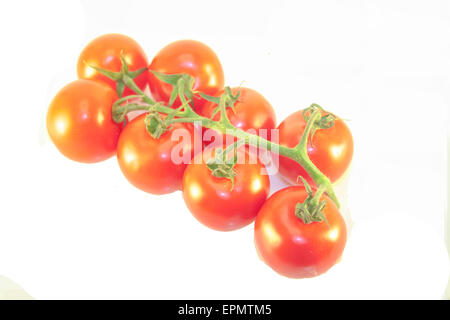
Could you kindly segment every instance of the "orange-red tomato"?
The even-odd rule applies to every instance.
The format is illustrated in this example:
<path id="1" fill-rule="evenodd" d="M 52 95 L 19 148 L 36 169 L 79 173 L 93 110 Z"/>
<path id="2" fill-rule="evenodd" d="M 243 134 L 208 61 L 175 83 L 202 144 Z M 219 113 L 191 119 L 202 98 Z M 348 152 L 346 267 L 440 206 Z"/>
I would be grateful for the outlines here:
<path id="1" fill-rule="evenodd" d="M 135 71 L 148 66 L 148 60 L 144 51 L 138 43 L 130 37 L 119 34 L 105 34 L 94 39 L 83 49 L 79 57 L 77 65 L 77 74 L 80 79 L 92 79 L 104 81 L 116 90 L 116 83 L 87 65 L 85 63 L 104 69 L 115 72 L 121 71 L 122 63 L 120 58 L 122 53 L 128 67 L 129 71 Z M 144 90 L 148 83 L 148 73 L 144 72 L 133 80 L 141 90 Z M 127 86 L 124 91 L 123 96 L 134 94 Z"/>
<path id="2" fill-rule="evenodd" d="M 256 130 L 256 134 L 257 134 L 269 140 L 271 139 L 271 129 L 275 129 L 276 125 L 276 115 L 270 103 L 259 93 L 252 89 L 243 87 L 231 88 L 232 95 L 236 95 L 239 91 L 240 95 L 237 101 L 234 105 L 234 112 L 231 108 L 227 108 L 227 115 L 231 123 L 236 127 L 245 131 L 252 129 Z M 208 101 L 204 106 L 201 113 L 204 117 L 211 118 L 215 109 L 217 108 L 217 104 Z M 237 138 L 227 139 L 225 133 L 222 137 L 222 145 L 214 140 L 216 139 L 210 139 L 213 141 L 204 141 L 205 145 L 212 147 L 211 144 L 215 147 L 227 145 L 227 141 L 235 142 Z M 220 117 L 220 111 L 213 119 L 217 121 Z M 258 130 L 265 129 L 266 133 Z M 204 132 L 209 129 L 203 129 Z M 219 95 L 223 93 L 222 90 Z"/>
<path id="3" fill-rule="evenodd" d="M 236 173 L 233 189 L 231 179 L 215 177 L 207 166 L 204 154 L 199 154 L 194 158 L 193 163 L 189 164 L 183 177 L 183 198 L 189 210 L 196 219 L 206 226 L 215 230 L 222 231 L 229 231 L 241 228 L 251 223 L 255 218 L 259 210 L 268 196 L 270 187 L 270 182 L 268 176 L 262 173 L 265 169 L 263 164 L 259 160 L 251 162 L 247 152 L 244 156 L 241 149 L 240 156 L 246 159 L 244 163 L 237 163 L 234 167 Z"/>
<path id="4" fill-rule="evenodd" d="M 116 151 L 117 142 L 123 125 L 114 122 L 111 115 L 111 108 L 113 104 L 118 98 L 114 90 L 104 83 L 90 80 L 77 80 L 63 87 L 53 99 L 48 110 L 47 117 L 47 129 L 51 139 L 60 152 L 67 157 L 73 160 L 86 163 L 102 161 L 114 155 Z"/>
<path id="5" fill-rule="evenodd" d="M 201 42 L 192 40 L 180 40 L 169 44 L 160 50 L 155 56 L 148 69 L 167 74 L 173 74 L 186 73 L 195 78 L 194 89 L 209 95 L 216 95 L 224 86 L 224 75 L 222 66 L 217 56 L 211 48 Z M 154 98 L 158 101 L 169 102 L 172 86 L 159 80 L 149 71 L 149 84 L 150 90 Z M 195 108 L 197 112 L 201 110 L 203 105 L 207 101 L 195 95 L 194 100 Z M 173 106 L 176 107 L 181 104 L 178 97 Z"/>
<path id="6" fill-rule="evenodd" d="M 120 136 L 117 149 L 117 157 L 119 165 L 123 173 L 130 183 L 136 187 L 146 192 L 154 194 L 165 194 L 173 192 L 180 189 L 183 174 L 186 167 L 194 155 L 194 128 L 192 124 L 179 123 L 173 124 L 172 129 L 164 133 L 157 139 L 153 138 L 147 130 L 145 124 L 145 118 L 148 113 L 144 113 L 135 118 L 127 124 Z M 181 134 L 181 136 L 174 136 L 174 134 Z"/>
<path id="7" fill-rule="evenodd" d="M 317 276 L 329 270 L 340 258 L 344 249 L 347 235 L 345 222 L 335 205 L 325 194 L 321 199 L 326 201 L 324 213 L 329 225 L 324 221 L 306 224 L 295 215 L 296 204 L 305 200 L 307 196 L 307 192 L 303 186 L 293 186 L 281 190 L 272 195 L 263 206 L 257 216 L 255 223 L 254 237 L 257 251 L 264 262 L 281 275 L 293 278 L 304 278 Z"/>
<path id="8" fill-rule="evenodd" d="M 330 179 L 332 183 L 338 180 L 345 172 L 349 166 L 353 155 L 353 140 L 351 132 L 343 120 L 338 118 L 332 127 L 327 129 L 318 129 L 313 136 L 313 140 L 308 142 L 308 156 L 318 169 Z M 289 147 L 293 147 L 298 144 L 304 131 L 306 124 L 301 110 L 289 115 L 278 127 L 279 131 L 279 144 Z M 297 184 L 298 175 L 304 177 L 310 184 L 314 184 L 312 179 L 298 163 L 284 156 L 279 156 L 279 170 L 281 174 L 286 180 L 292 184 Z"/>

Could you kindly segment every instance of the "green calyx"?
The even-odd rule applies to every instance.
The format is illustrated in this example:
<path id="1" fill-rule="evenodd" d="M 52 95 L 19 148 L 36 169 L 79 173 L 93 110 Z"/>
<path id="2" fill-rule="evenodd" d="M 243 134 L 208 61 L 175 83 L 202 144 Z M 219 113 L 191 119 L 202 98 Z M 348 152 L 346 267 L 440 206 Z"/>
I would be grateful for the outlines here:
<path id="1" fill-rule="evenodd" d="M 301 179 L 307 192 L 308 196 L 303 203 L 297 203 L 295 209 L 295 215 L 300 219 L 306 224 L 309 224 L 313 222 L 320 222 L 324 221 L 328 224 L 326 217 L 323 211 L 327 202 L 324 200 L 321 201 L 319 200 L 323 192 L 323 191 L 320 187 L 317 191 L 315 196 L 310 186 L 304 178 L 300 176 Z"/>
<path id="2" fill-rule="evenodd" d="M 137 92 L 130 84 L 132 83 L 135 87 L 136 86 L 134 82 L 129 80 L 134 79 L 140 75 L 148 70 L 147 67 L 142 68 L 134 71 L 129 71 L 127 64 L 124 57 L 122 52 L 120 57 L 122 64 L 120 72 L 115 72 L 100 68 L 96 66 L 91 65 L 84 61 L 85 64 L 97 71 L 108 78 L 116 82 L 116 92 L 120 98 L 122 97 L 126 86 L 133 90 Z"/>
<path id="3" fill-rule="evenodd" d="M 225 149 L 217 148 L 215 151 L 215 157 L 211 159 L 207 162 L 207 166 L 211 171 L 213 176 L 220 178 L 225 178 L 230 180 L 232 184 L 231 190 L 235 189 L 234 188 L 234 181 L 236 174 L 234 167 L 238 160 L 237 149 L 244 141 L 238 141 Z M 233 150 L 235 156 L 231 157 L 226 156 Z"/>
<path id="4" fill-rule="evenodd" d="M 230 87 L 226 86 L 228 87 L 225 87 L 224 92 L 221 96 L 217 97 L 208 95 L 200 92 L 199 95 L 206 100 L 214 103 L 218 105 L 217 106 L 214 110 L 210 118 L 211 119 L 213 119 L 217 113 L 221 111 L 221 104 L 223 104 L 225 108 L 231 108 L 235 114 L 234 104 L 238 101 L 241 92 L 239 90 L 234 96 L 233 94 Z"/>
<path id="5" fill-rule="evenodd" d="M 172 85 L 172 90 L 168 105 L 170 107 L 172 106 L 176 99 L 181 93 L 182 97 L 179 98 L 184 102 L 182 98 L 187 98 L 188 102 L 190 102 L 193 106 L 194 102 L 193 97 L 196 92 L 192 89 L 196 80 L 188 74 L 184 73 L 180 74 L 166 74 L 152 70 L 149 71 L 153 74 L 161 81 Z"/>
<path id="6" fill-rule="evenodd" d="M 326 113 L 316 120 L 315 120 L 311 129 L 310 137 L 311 143 L 314 135 L 318 129 L 327 129 L 333 127 L 336 119 L 336 116 L 331 113 L 325 112 L 323 108 L 317 104 L 313 103 L 311 106 L 303 110 L 303 117 L 307 123 L 310 117 L 314 112 L 314 111 L 318 110 L 322 113 Z"/>
<path id="7" fill-rule="evenodd" d="M 158 103 L 149 108 L 149 112 L 145 118 L 145 126 L 148 132 L 153 138 L 158 139 L 166 132 L 170 129 L 170 121 L 173 116 L 169 117 L 163 118 L 160 113 L 155 110 L 159 105 Z M 176 112 L 176 110 L 173 111 Z"/>
<path id="8" fill-rule="evenodd" d="M 234 179 L 236 175 L 236 171 L 234 169 L 234 164 L 226 163 L 219 163 L 214 160 L 210 160 L 209 162 L 208 160 L 207 166 L 211 171 L 213 176 L 217 177 L 218 178 L 225 178 L 230 180 L 232 184 L 231 190 L 235 189 L 234 188 Z"/>
<path id="9" fill-rule="evenodd" d="M 156 103 L 148 108 L 148 114 L 145 119 L 145 125 L 147 130 L 153 138 L 158 139 L 166 132 L 171 129 L 171 125 L 174 121 L 173 120 L 182 110 L 187 104 L 182 104 L 179 108 L 173 109 L 168 113 L 166 117 L 162 117 L 160 113 L 156 110 L 160 107 L 164 106 L 160 103 Z"/>

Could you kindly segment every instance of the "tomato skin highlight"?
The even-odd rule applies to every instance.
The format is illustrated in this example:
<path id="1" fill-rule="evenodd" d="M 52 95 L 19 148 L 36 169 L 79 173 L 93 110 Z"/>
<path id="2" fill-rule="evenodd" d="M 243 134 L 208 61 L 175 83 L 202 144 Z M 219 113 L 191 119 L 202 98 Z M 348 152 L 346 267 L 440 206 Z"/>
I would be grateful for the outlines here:
<path id="1" fill-rule="evenodd" d="M 170 74 L 186 73 L 194 77 L 195 81 L 194 85 L 194 89 L 209 95 L 216 95 L 224 86 L 224 74 L 221 63 L 213 50 L 209 47 L 201 42 L 193 40 L 181 40 L 170 43 L 160 50 L 154 57 L 149 67 L 150 70 Z M 169 102 L 172 86 L 159 80 L 149 71 L 149 84 L 150 90 L 154 98 L 158 101 Z M 194 95 L 194 106 L 196 111 L 200 112 L 206 100 Z M 179 98 L 177 97 L 172 107 L 177 107 L 181 104 Z"/>
<path id="2" fill-rule="evenodd" d="M 269 198 L 258 213 L 255 223 L 254 237 L 256 249 L 263 261 L 279 274 L 292 278 L 307 278 L 319 275 L 327 271 L 339 261 L 346 243 L 347 233 L 345 221 L 332 201 L 326 196 L 322 196 L 322 200 L 326 201 L 324 212 L 330 226 L 324 221 L 305 224 L 302 220 L 295 216 L 295 207 L 298 202 L 302 202 L 307 198 L 307 193 L 303 186 L 292 186 L 278 191 Z"/>
<path id="3" fill-rule="evenodd" d="M 108 78 L 97 71 L 89 67 L 86 63 L 104 69 L 115 72 L 120 72 L 122 65 L 120 57 L 123 54 L 128 67 L 129 71 L 135 71 L 148 66 L 148 60 L 144 51 L 138 43 L 130 37 L 120 34 L 105 34 L 94 39 L 86 45 L 80 54 L 77 64 L 77 74 L 79 79 L 90 79 L 103 81 L 116 90 L 116 82 Z M 141 90 L 145 89 L 148 83 L 148 72 L 144 72 L 137 77 L 133 79 L 136 84 Z M 126 87 L 122 96 L 135 94 L 133 91 Z"/>
<path id="4" fill-rule="evenodd" d="M 227 116 L 231 123 L 236 127 L 245 131 L 252 129 L 256 130 L 256 133 L 266 139 L 271 140 L 271 129 L 276 129 L 276 115 L 273 108 L 267 99 L 255 90 L 244 87 L 236 87 L 231 89 L 233 96 L 240 92 L 238 100 L 234 105 L 234 112 L 231 108 L 227 108 Z M 208 101 L 203 107 L 201 115 L 208 118 L 211 118 L 217 106 L 217 104 Z M 223 134 L 222 145 L 218 142 L 214 141 L 204 141 L 205 146 L 223 147 L 227 145 L 227 140 L 226 134 Z M 217 122 L 220 118 L 220 111 L 212 118 Z M 267 135 L 263 135 L 258 131 L 261 129 L 267 129 Z M 229 141 L 237 141 L 237 138 L 232 137 Z M 222 91 L 216 96 L 219 96 L 224 92 Z M 203 132 L 204 132 L 209 129 L 204 129 Z"/>
<path id="5" fill-rule="evenodd" d="M 114 122 L 111 115 L 111 109 L 113 104 L 118 98 L 114 90 L 104 83 L 90 80 L 75 80 L 64 87 L 56 94 L 49 107 L 46 122 L 47 126 L 47 130 L 52 141 L 61 153 L 68 158 L 78 162 L 91 163 L 106 160 L 115 154 L 118 139 L 123 126 Z"/>
<path id="6" fill-rule="evenodd" d="M 251 164 L 247 162 L 243 164 L 236 164 L 234 168 L 236 172 L 233 190 L 232 183 L 229 179 L 215 177 L 206 164 L 207 160 L 197 158 L 187 167 L 183 178 L 183 197 L 186 204 L 191 213 L 199 222 L 212 229 L 219 231 L 230 231 L 239 229 L 251 223 L 255 218 L 260 208 L 268 196 L 270 189 L 269 176 L 261 174 L 261 170 L 264 170 L 264 165 L 257 159 L 257 163 Z M 194 161 L 202 161 L 198 165 Z M 202 157 L 201 153 L 195 157 Z"/>
<path id="7" fill-rule="evenodd" d="M 353 139 L 350 130 L 342 119 L 337 118 L 333 127 L 326 129 L 319 129 L 315 132 L 312 143 L 309 138 L 308 145 L 308 156 L 318 169 L 329 178 L 332 183 L 336 182 L 346 171 L 350 165 L 353 154 Z M 288 116 L 278 127 L 279 131 L 279 144 L 289 147 L 295 147 L 299 142 L 306 126 L 302 111 L 298 111 Z M 314 181 L 300 165 L 293 160 L 280 155 L 279 158 L 279 170 L 282 176 L 291 184 L 298 184 L 297 180 L 298 176 L 302 176 L 312 185 L 314 185 Z"/>
<path id="8" fill-rule="evenodd" d="M 158 139 L 153 138 L 147 130 L 145 124 L 145 118 L 148 113 L 144 113 L 135 118 L 126 125 L 118 141 L 117 153 L 117 157 L 120 168 L 129 182 L 137 188 L 152 194 L 167 194 L 181 189 L 181 183 L 184 171 L 194 154 L 194 127 L 190 124 L 179 123 L 173 124 L 173 129 L 166 132 Z M 172 158 L 172 150 L 180 145 L 180 154 L 187 157 L 187 162 L 176 164 Z M 173 135 L 176 130 L 184 130 L 189 136 L 189 141 L 181 141 L 175 138 L 172 142 Z"/>

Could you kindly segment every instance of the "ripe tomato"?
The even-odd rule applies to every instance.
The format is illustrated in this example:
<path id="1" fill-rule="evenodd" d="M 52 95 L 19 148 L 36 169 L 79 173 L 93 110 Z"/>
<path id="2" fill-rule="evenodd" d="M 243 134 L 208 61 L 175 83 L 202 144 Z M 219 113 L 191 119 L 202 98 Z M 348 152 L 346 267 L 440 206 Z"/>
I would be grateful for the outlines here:
<path id="1" fill-rule="evenodd" d="M 86 163 L 102 161 L 114 155 L 116 150 L 117 142 L 123 125 L 114 122 L 111 115 L 111 108 L 113 104 L 118 97 L 114 90 L 104 83 L 90 80 L 77 80 L 63 87 L 53 99 L 48 110 L 47 117 L 47 129 L 51 139 L 60 152 L 67 157 L 73 160 Z"/>
<path id="2" fill-rule="evenodd" d="M 257 134 L 269 140 L 271 137 L 270 129 L 275 129 L 276 125 L 276 115 L 270 103 L 259 93 L 255 90 L 243 87 L 231 89 L 233 95 L 236 95 L 240 90 L 240 95 L 237 102 L 234 105 L 234 112 L 231 108 L 227 108 L 227 115 L 231 123 L 236 127 L 246 131 L 250 129 L 255 129 Z M 204 107 L 201 113 L 204 117 L 211 118 L 218 104 L 207 102 Z M 209 145 L 213 143 L 214 147 L 225 146 L 227 139 L 224 134 L 222 139 L 223 145 L 221 145 L 212 138 L 213 142 L 208 141 L 204 141 L 205 145 Z M 217 113 L 213 120 L 219 120 L 221 113 Z M 267 135 L 259 131 L 261 129 L 267 130 Z M 237 139 L 228 139 L 229 142 Z M 223 91 L 218 94 L 223 94 Z"/>
<path id="3" fill-rule="evenodd" d="M 338 180 L 345 172 L 349 166 L 353 155 L 353 139 L 350 131 L 344 121 L 338 118 L 332 127 L 327 129 L 320 129 L 315 132 L 312 142 L 308 141 L 308 155 L 317 168 L 329 178 L 332 183 Z M 279 144 L 289 147 L 293 147 L 297 145 L 300 140 L 306 125 L 302 111 L 298 111 L 288 116 L 278 127 L 279 131 Z M 312 179 L 298 163 L 286 157 L 279 156 L 279 170 L 282 176 L 292 184 L 297 184 L 297 179 L 299 175 L 304 177 L 310 184 L 314 184 Z"/>
<path id="4" fill-rule="evenodd" d="M 258 214 L 255 223 L 254 235 L 256 248 L 261 258 L 274 270 L 282 275 L 293 278 L 301 278 L 312 277 L 322 274 L 334 265 L 340 258 L 344 249 L 347 235 L 345 222 L 335 205 L 327 196 L 323 195 L 320 199 L 327 201 L 323 212 L 329 225 L 324 221 L 306 224 L 295 215 L 296 204 L 305 200 L 307 196 L 307 192 L 303 186 L 292 186 L 281 190 L 272 195 L 265 203 Z"/>
<path id="5" fill-rule="evenodd" d="M 208 160 L 202 154 L 198 154 L 191 164 L 189 164 L 183 177 L 183 198 L 188 208 L 194 217 L 203 224 L 210 228 L 220 231 L 229 231 L 241 228 L 251 223 L 254 219 L 269 194 L 270 184 L 269 177 L 261 172 L 265 169 L 263 164 L 259 160 L 251 162 L 247 152 L 243 155 L 241 149 L 240 156 L 245 156 L 246 161 L 238 162 L 234 167 L 236 174 L 234 178 L 234 185 L 232 189 L 232 180 L 225 178 L 219 178 L 213 175 L 211 171 L 206 164 Z"/>
<path id="6" fill-rule="evenodd" d="M 117 72 L 121 71 L 122 63 L 120 58 L 122 53 L 130 71 L 135 71 L 148 66 L 148 60 L 146 54 L 138 43 L 130 37 L 119 34 L 106 34 L 92 40 L 82 51 L 79 57 L 77 65 L 77 74 L 80 79 L 94 79 L 103 81 L 107 83 L 114 89 L 116 89 L 116 83 L 102 74 L 85 64 L 96 66 L 110 71 Z M 144 90 L 148 83 L 148 73 L 144 72 L 133 80 L 141 90 Z M 123 96 L 134 94 L 127 86 L 124 91 Z"/>
<path id="7" fill-rule="evenodd" d="M 147 113 L 144 113 L 135 118 L 127 124 L 120 136 L 117 149 L 117 157 L 119 165 L 123 173 L 130 183 L 136 187 L 146 192 L 154 194 L 166 194 L 180 189 L 183 174 L 187 165 L 193 157 L 194 147 L 194 127 L 190 124 L 178 123 L 174 124 L 171 130 L 165 132 L 157 139 L 153 138 L 146 129 L 145 120 Z M 183 136 L 173 136 L 179 134 Z"/>
<path id="8" fill-rule="evenodd" d="M 186 73 L 194 77 L 195 81 L 194 85 L 194 89 L 209 95 L 216 95 L 224 86 L 224 75 L 221 63 L 213 50 L 206 45 L 200 42 L 192 40 L 180 40 L 169 44 L 160 50 L 155 56 L 148 69 L 167 74 L 173 74 Z M 169 102 L 172 86 L 159 80 L 149 71 L 149 82 L 150 90 L 154 98 L 158 101 Z M 194 96 L 195 111 L 201 111 L 203 104 L 207 101 L 198 96 Z M 174 101 L 173 108 L 180 105 L 179 97 Z"/>

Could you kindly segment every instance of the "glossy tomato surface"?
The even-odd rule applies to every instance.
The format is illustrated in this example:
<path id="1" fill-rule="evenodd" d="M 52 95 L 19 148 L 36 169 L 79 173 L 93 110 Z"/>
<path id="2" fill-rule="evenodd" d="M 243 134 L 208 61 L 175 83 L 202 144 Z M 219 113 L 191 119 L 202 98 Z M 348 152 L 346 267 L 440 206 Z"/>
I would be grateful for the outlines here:
<path id="1" fill-rule="evenodd" d="M 194 89 L 210 95 L 216 95 L 224 86 L 224 74 L 221 63 L 213 50 L 206 45 L 198 41 L 192 40 L 180 40 L 169 44 L 160 50 L 155 56 L 148 69 L 167 74 L 173 74 L 186 73 L 194 77 L 195 81 L 194 85 Z M 169 102 L 172 86 L 163 82 L 158 79 L 149 71 L 149 82 L 150 90 L 154 98 L 158 101 Z M 203 105 L 206 101 L 197 96 L 194 99 L 195 108 L 197 112 L 202 109 Z M 181 104 L 177 97 L 173 106 L 176 107 Z"/>
<path id="2" fill-rule="evenodd" d="M 350 165 L 353 154 L 353 140 L 351 132 L 343 120 L 338 118 L 333 127 L 326 129 L 318 129 L 315 133 L 312 142 L 309 139 L 308 146 L 308 155 L 317 168 L 329 178 L 332 183 L 337 181 L 346 171 Z M 293 147 L 298 144 L 304 131 L 306 124 L 301 110 L 289 115 L 278 127 L 279 131 L 279 144 L 289 147 Z M 299 164 L 287 157 L 279 156 L 279 170 L 281 174 L 286 180 L 292 184 L 297 184 L 298 175 L 304 177 L 310 184 L 314 184 L 313 180 Z"/>
<path id="3" fill-rule="evenodd" d="M 306 190 L 300 186 L 291 186 L 275 193 L 265 203 L 258 214 L 255 223 L 255 244 L 260 257 L 275 271 L 284 276 L 294 278 L 305 278 L 317 276 L 325 272 L 338 262 L 344 250 L 347 234 L 344 220 L 333 202 L 326 196 L 321 197 L 326 201 L 324 212 L 330 226 L 324 221 L 306 224 L 295 215 L 296 204 L 305 200 L 307 196 Z"/>
<path id="4" fill-rule="evenodd" d="M 108 84 L 116 90 L 116 83 L 87 65 L 87 64 L 102 68 L 110 71 L 117 72 L 121 71 L 122 63 L 120 58 L 122 53 L 130 71 L 135 71 L 148 66 L 148 60 L 144 51 L 136 41 L 127 36 L 119 34 L 105 34 L 94 39 L 82 50 L 77 63 L 77 74 L 80 79 L 93 79 L 102 81 Z M 148 83 L 148 73 L 144 72 L 133 80 L 141 90 L 144 90 Z M 125 88 L 123 96 L 134 94 L 129 88 Z"/>
<path id="5" fill-rule="evenodd" d="M 172 129 L 162 134 L 160 138 L 156 139 L 151 136 L 148 132 L 145 125 L 146 113 L 138 116 L 128 123 L 120 136 L 117 149 L 117 157 L 119 165 L 123 173 L 130 183 L 136 187 L 146 192 L 154 194 L 165 194 L 173 192 L 181 188 L 182 178 L 185 168 L 192 158 L 194 154 L 194 129 L 192 125 L 179 123 L 173 125 Z"/>
<path id="6" fill-rule="evenodd" d="M 268 176 L 263 174 L 265 167 L 258 161 L 249 161 L 248 154 L 241 152 L 242 159 L 247 159 L 245 163 L 235 165 L 236 174 L 233 189 L 231 180 L 224 178 L 219 178 L 214 176 L 206 164 L 208 157 L 202 157 L 202 154 L 197 155 L 192 164 L 187 167 L 183 179 L 183 198 L 188 208 L 194 217 L 203 224 L 210 228 L 220 231 L 229 231 L 241 228 L 251 223 L 254 219 L 269 194 L 270 184 Z"/>
<path id="7" fill-rule="evenodd" d="M 276 115 L 271 105 L 263 95 L 252 89 L 243 87 L 237 87 L 231 89 L 233 96 L 240 92 L 239 98 L 234 105 L 234 112 L 232 108 L 227 108 L 227 115 L 231 123 L 236 127 L 245 131 L 252 130 L 251 132 L 269 140 L 271 139 L 271 129 L 276 129 Z M 223 146 L 227 145 L 226 141 L 236 141 L 232 138 L 227 140 L 226 135 L 222 135 L 222 141 L 215 141 L 215 139 L 204 134 L 205 142 L 204 140 L 205 145 L 210 145 L 212 142 L 214 147 Z M 204 117 L 211 118 L 218 104 L 207 102 L 204 106 L 201 113 Z M 216 113 L 214 120 L 218 121 L 220 117 L 220 113 Z M 219 96 L 224 92 L 222 91 L 217 95 Z M 203 132 L 210 130 L 205 128 Z"/>
<path id="8" fill-rule="evenodd" d="M 118 98 L 114 90 L 106 84 L 100 82 L 89 80 L 77 80 L 63 87 L 56 95 L 49 106 L 46 120 L 48 133 L 52 141 L 62 154 L 71 159 L 76 161 L 89 163 L 101 161 L 107 159 L 115 154 L 118 139 L 123 126 L 114 122 L 111 115 L 111 109 L 113 104 Z"/>

